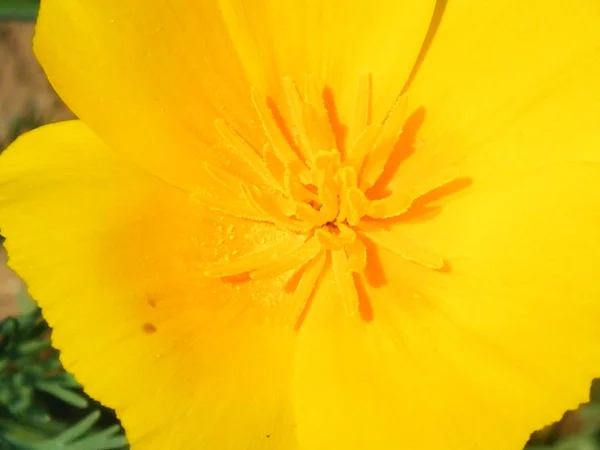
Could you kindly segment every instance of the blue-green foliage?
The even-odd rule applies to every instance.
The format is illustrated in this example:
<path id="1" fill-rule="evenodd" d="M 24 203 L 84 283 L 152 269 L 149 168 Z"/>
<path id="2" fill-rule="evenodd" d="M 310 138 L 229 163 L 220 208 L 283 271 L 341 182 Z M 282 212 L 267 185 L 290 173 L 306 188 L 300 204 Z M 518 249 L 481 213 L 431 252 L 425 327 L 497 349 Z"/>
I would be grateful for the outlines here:
<path id="1" fill-rule="evenodd" d="M 120 426 L 112 413 L 86 396 L 74 378 L 63 370 L 58 358 L 58 352 L 51 347 L 49 340 L 50 331 L 39 310 L 35 310 L 18 318 L 9 318 L 0 324 L 0 449 L 63 450 L 94 450 L 127 449 L 127 441 Z"/>

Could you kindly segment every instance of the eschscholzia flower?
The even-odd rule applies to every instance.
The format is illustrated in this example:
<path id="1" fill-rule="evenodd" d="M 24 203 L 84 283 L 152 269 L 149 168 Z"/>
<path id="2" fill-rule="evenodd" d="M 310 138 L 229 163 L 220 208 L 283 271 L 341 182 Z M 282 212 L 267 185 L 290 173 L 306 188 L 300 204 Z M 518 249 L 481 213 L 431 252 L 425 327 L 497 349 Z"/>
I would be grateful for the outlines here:
<path id="1" fill-rule="evenodd" d="M 600 1 L 494 0 L 247 1 L 45 0 L 42 4 L 34 48 L 54 87 L 81 120 L 47 126 L 22 136 L 0 159 L 0 222 L 13 268 L 25 279 L 51 325 L 65 365 L 97 399 L 116 409 L 135 449 L 467 449 L 521 449 L 529 434 L 587 399 L 589 381 L 600 374 L 600 278 L 598 274 L 600 207 Z"/>

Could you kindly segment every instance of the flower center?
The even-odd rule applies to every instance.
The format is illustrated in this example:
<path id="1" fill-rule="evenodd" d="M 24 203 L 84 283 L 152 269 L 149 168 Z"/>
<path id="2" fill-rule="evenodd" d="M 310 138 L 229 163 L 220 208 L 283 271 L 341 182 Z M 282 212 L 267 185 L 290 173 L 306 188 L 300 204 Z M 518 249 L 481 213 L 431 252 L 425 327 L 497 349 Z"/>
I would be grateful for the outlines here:
<path id="1" fill-rule="evenodd" d="M 254 90 L 252 99 L 265 136 L 263 148 L 255 148 L 224 120 L 215 121 L 217 129 L 231 152 L 251 169 L 253 182 L 244 182 L 230 170 L 206 166 L 207 171 L 217 183 L 232 188 L 238 187 L 239 198 L 223 202 L 211 197 L 210 193 L 198 190 L 192 195 L 197 201 L 208 207 L 229 215 L 271 223 L 290 232 L 290 239 L 246 255 L 237 255 L 205 270 L 209 277 L 223 277 L 247 274 L 253 279 L 276 276 L 293 270 L 299 281 L 294 290 L 293 320 L 302 315 L 323 271 L 330 268 L 342 294 L 348 314 L 355 315 L 360 307 L 355 277 L 364 270 L 367 262 L 367 240 L 406 259 L 433 269 L 440 269 L 445 264 L 441 258 L 381 227 L 373 229 L 374 222 L 403 215 L 415 200 L 426 193 L 455 179 L 458 173 L 454 168 L 428 174 L 421 185 L 408 187 L 383 198 L 370 198 L 365 194 L 381 177 L 401 133 L 406 117 L 406 100 L 404 96 L 399 97 L 382 123 L 370 123 L 371 76 L 362 77 L 358 86 L 355 114 L 348 126 L 348 134 L 344 136 L 336 129 L 332 109 L 325 100 L 315 81 L 308 76 L 302 94 L 290 78 L 283 81 L 287 109 L 285 116 L 272 100 Z"/>

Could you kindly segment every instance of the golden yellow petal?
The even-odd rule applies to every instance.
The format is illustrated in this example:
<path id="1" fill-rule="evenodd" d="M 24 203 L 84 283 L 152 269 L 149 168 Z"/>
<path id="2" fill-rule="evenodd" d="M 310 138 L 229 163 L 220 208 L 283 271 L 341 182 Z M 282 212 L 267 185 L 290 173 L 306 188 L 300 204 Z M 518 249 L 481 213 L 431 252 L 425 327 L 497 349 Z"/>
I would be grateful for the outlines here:
<path id="1" fill-rule="evenodd" d="M 398 298 L 394 317 L 378 305 L 372 322 L 366 322 L 346 313 L 343 299 L 334 276 L 330 273 L 323 280 L 313 299 L 311 309 L 299 332 L 293 384 L 293 402 L 297 423 L 297 432 L 300 448 L 306 450 L 335 448 L 355 450 L 372 449 L 376 450 L 405 449 L 417 450 L 475 448 L 463 432 L 467 419 L 459 416 L 473 398 L 462 397 L 464 404 L 459 403 L 461 385 L 442 385 L 444 373 L 435 371 L 443 365 L 435 354 L 434 342 L 427 334 L 428 323 L 408 311 L 402 298 Z M 390 286 L 398 297 L 410 292 L 397 282 Z M 376 297 L 377 304 L 386 299 Z"/>
<path id="2" fill-rule="evenodd" d="M 581 0 L 567 4 L 559 0 L 523 2 L 517 0 L 476 2 L 468 0 L 453 0 L 448 3 L 435 39 L 408 92 L 409 113 L 424 107 L 424 120 L 418 130 L 415 153 L 402 163 L 394 182 L 416 184 L 422 175 L 436 168 L 457 167 L 462 177 L 471 177 L 478 185 L 496 183 L 501 179 L 520 176 L 553 161 L 576 160 L 582 158 L 598 158 L 598 135 L 600 88 L 597 81 L 600 76 L 600 31 L 600 3 L 595 0 Z"/>
<path id="3" fill-rule="evenodd" d="M 288 323 L 292 294 L 284 291 L 286 276 L 266 280 L 222 279 L 207 278 L 204 273 L 209 266 L 237 254 L 245 254 L 289 237 L 269 225 L 231 218 L 203 209 L 188 194 L 136 168 L 106 147 L 82 122 L 68 122 L 45 127 L 21 137 L 2 156 L 0 167 L 0 220 L 11 266 L 24 278 L 54 331 L 53 340 L 67 369 L 72 371 L 90 394 L 116 410 L 134 447 L 156 449 L 233 448 L 296 449 L 289 390 L 294 350 L 294 330 Z"/>
<path id="4" fill-rule="evenodd" d="M 434 218 L 392 223 L 388 232 L 424 245 L 445 258 L 446 266 L 438 272 L 404 260 L 383 248 L 370 261 L 380 272 L 368 267 L 364 295 L 372 301 L 373 323 L 362 326 L 338 319 L 331 311 L 321 311 L 320 322 L 316 322 L 318 301 L 304 324 L 298 350 L 305 360 L 295 365 L 313 376 L 304 390 L 330 399 L 323 416 L 344 417 L 344 422 L 326 424 L 357 431 L 348 436 L 349 448 L 351 442 L 367 439 L 368 430 L 393 416 L 402 424 L 401 436 L 391 435 L 389 442 L 405 442 L 408 448 L 439 448 L 438 433 L 448 440 L 442 448 L 484 448 L 492 450 L 520 450 L 531 432 L 560 418 L 563 412 L 587 400 L 591 380 L 600 375 L 600 331 L 596 325 L 600 312 L 598 266 L 600 243 L 597 236 L 600 219 L 600 163 L 558 163 L 504 184 L 469 190 L 447 202 Z M 325 360 L 333 347 L 351 382 L 330 395 L 341 372 L 319 380 L 316 373 L 326 373 Z M 336 414 L 337 402 L 360 389 L 352 386 L 370 386 L 362 392 L 370 407 L 357 403 L 353 420 L 352 405 L 346 402 Z M 431 418 L 430 426 L 441 431 L 421 435 L 424 417 Z M 407 384 L 420 392 L 404 392 Z M 314 429 L 311 439 L 321 439 Z M 309 333 L 314 322 L 316 336 Z M 299 427 L 299 440 L 306 439 Z M 311 345 L 303 351 L 304 339 Z M 305 415 L 298 414 L 301 424 Z M 306 412 L 311 407 L 306 399 Z"/>
<path id="5" fill-rule="evenodd" d="M 111 146 L 172 183 L 193 189 L 201 177 L 203 161 L 222 163 L 226 151 L 212 148 L 220 141 L 214 122 L 218 118 L 231 122 L 244 132 L 251 128 L 252 109 L 248 98 L 248 83 L 229 39 L 216 1 L 190 2 L 178 0 L 173 2 L 69 0 L 61 1 L 48 0 L 41 4 L 34 45 L 36 53 L 52 84 L 71 109 Z"/>
<path id="6" fill-rule="evenodd" d="M 282 2 L 263 0 L 246 3 L 241 0 L 220 0 L 233 43 L 236 47 L 249 81 L 284 102 L 286 97 L 282 77 L 288 76 L 302 84 L 306 75 L 313 75 L 321 88 L 328 87 L 333 95 L 341 121 L 352 128 L 350 132 L 360 133 L 368 121 L 381 121 L 389 111 L 400 94 L 416 60 L 434 12 L 435 1 L 390 0 L 358 1 L 330 0 L 294 0 Z M 363 83 L 366 77 L 370 78 L 371 85 Z M 356 121 L 356 115 L 360 115 L 362 123 Z"/>
<path id="7" fill-rule="evenodd" d="M 341 121 L 351 123 L 357 114 L 365 120 L 382 120 L 400 93 L 419 52 L 433 12 L 434 1 L 382 0 L 363 2 L 296 0 L 281 2 L 258 0 L 248 4 L 234 0 L 211 0 L 199 2 L 121 1 L 64 0 L 42 2 L 35 41 L 36 52 L 54 87 L 74 112 L 108 143 L 151 171 L 177 185 L 194 189 L 203 160 L 218 165 L 232 165 L 229 153 L 212 149 L 221 140 L 214 121 L 225 120 L 257 149 L 262 149 L 262 138 L 250 93 L 253 86 L 285 104 L 285 77 L 292 77 L 304 93 L 306 82 L 317 89 L 316 94 L 320 99 L 326 87 Z M 361 133 L 362 127 L 352 127 L 351 133 Z M 330 126 L 326 118 L 317 123 Z M 359 81 L 372 79 L 372 86 Z"/>
<path id="8" fill-rule="evenodd" d="M 600 373 L 596 260 L 600 257 L 596 236 L 600 217 L 599 156 L 600 3 L 581 0 L 570 6 L 558 1 L 447 1 L 441 26 L 407 94 L 409 127 L 388 166 L 373 191 L 389 188 L 390 195 L 428 184 L 427 176 L 457 169 L 460 178 L 415 201 L 407 213 L 386 220 L 386 242 L 409 242 L 436 258 L 436 264 L 414 264 L 404 255 L 368 244 L 366 276 L 340 279 L 331 271 L 306 270 L 299 299 L 290 294 L 285 274 L 258 280 L 237 276 L 227 280 L 206 277 L 206 269 L 282 242 L 290 233 L 204 209 L 213 197 L 200 202 L 174 186 L 207 193 L 198 187 L 214 173 L 222 180 L 251 176 L 227 150 L 233 140 L 250 152 L 262 150 L 264 118 L 252 111 L 251 87 L 282 103 L 291 99 L 291 112 L 313 126 L 324 110 L 314 91 L 329 86 L 341 119 L 347 124 L 366 124 L 385 116 L 403 87 L 433 14 L 433 2 L 255 2 L 252 7 L 233 0 L 202 2 L 197 5 L 138 2 L 123 4 L 68 0 L 43 4 L 36 47 L 52 81 L 73 109 L 107 142 L 171 184 L 134 169 L 108 151 L 81 125 L 62 125 L 21 138 L 1 167 L 0 225 L 7 236 L 12 265 L 23 274 L 44 307 L 67 364 L 93 394 L 117 408 L 134 442 L 153 448 L 292 448 L 405 449 L 455 448 L 520 449 L 530 433 L 586 398 L 589 381 Z M 356 289 L 358 315 L 349 318 L 339 292 Z M 45 146 L 49 139 L 55 145 L 36 162 L 14 150 Z M 303 110 L 284 82 L 288 76 L 315 108 Z M 305 310 L 296 344 L 288 318 Z M 87 344 L 78 338 L 91 332 L 99 339 Z M 246 204 L 233 203 L 229 209 L 246 213 Z M 332 138 L 315 126 L 321 143 Z M 363 130 L 352 128 L 349 143 Z M 267 98 L 263 110 L 275 108 Z"/>

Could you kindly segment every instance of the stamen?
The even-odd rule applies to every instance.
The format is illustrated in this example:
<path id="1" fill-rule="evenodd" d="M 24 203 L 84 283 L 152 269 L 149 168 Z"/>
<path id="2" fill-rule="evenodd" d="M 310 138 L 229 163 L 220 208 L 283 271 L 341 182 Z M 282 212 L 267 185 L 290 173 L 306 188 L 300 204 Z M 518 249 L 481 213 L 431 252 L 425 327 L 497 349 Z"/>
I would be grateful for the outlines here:
<path id="1" fill-rule="evenodd" d="M 265 133 L 271 144 L 273 150 L 280 161 L 287 167 L 299 173 L 304 171 L 308 172 L 308 168 L 291 147 L 291 143 L 288 142 L 273 115 L 273 114 L 266 101 L 266 97 L 258 93 L 257 89 L 252 89 L 252 101 L 259 117 Z"/>
<path id="2" fill-rule="evenodd" d="M 284 254 L 292 252 L 301 247 L 304 243 L 303 237 L 294 237 L 274 245 L 262 249 L 256 252 L 240 256 L 236 256 L 233 260 L 220 263 L 208 268 L 204 272 L 206 276 L 214 278 L 219 278 L 249 273 L 264 266 L 266 261 L 275 261 Z"/>
<path id="3" fill-rule="evenodd" d="M 321 211 L 327 221 L 332 221 L 338 216 L 338 203 L 339 203 L 336 183 L 335 180 L 335 175 L 339 166 L 339 154 L 331 151 L 320 151 L 314 161 L 313 173 L 316 177 L 319 200 L 322 206 Z"/>
<path id="4" fill-rule="evenodd" d="M 293 200 L 282 197 L 278 195 L 267 195 L 261 191 L 255 188 L 251 189 L 249 187 L 243 186 L 244 195 L 257 210 L 263 212 L 270 222 L 298 233 L 308 233 L 312 228 L 311 223 L 302 222 L 292 218 L 292 216 L 295 212 L 296 208 Z"/>
<path id="5" fill-rule="evenodd" d="M 348 138 L 349 148 L 354 147 L 359 134 L 370 124 L 372 104 L 372 81 L 371 74 L 362 74 L 359 78 L 358 82 L 356 102 L 353 116 L 349 126 L 349 133 Z"/>
<path id="6" fill-rule="evenodd" d="M 419 198 L 432 191 L 448 184 L 456 180 L 460 174 L 460 170 L 456 167 L 449 167 L 430 172 L 423 178 L 422 182 L 410 188 L 411 193 L 415 199 Z"/>
<path id="7" fill-rule="evenodd" d="M 320 242 L 314 236 L 307 240 L 299 247 L 290 252 L 282 254 L 276 255 L 276 259 L 272 258 L 268 261 L 263 263 L 260 267 L 253 270 L 250 274 L 251 279 L 256 279 L 275 276 L 301 266 L 316 257 L 322 249 Z"/>
<path id="8" fill-rule="evenodd" d="M 356 239 L 356 232 L 346 225 L 339 223 L 332 231 L 328 226 L 324 226 L 316 230 L 315 231 L 315 235 L 324 247 L 333 250 L 341 250 Z"/>
<path id="9" fill-rule="evenodd" d="M 317 283 L 320 276 L 323 271 L 327 259 L 325 251 L 321 251 L 316 257 L 311 260 L 304 266 L 302 275 L 298 284 L 292 296 L 289 320 L 290 325 L 297 326 L 299 318 L 303 316 L 308 305 L 308 301 L 317 287 Z"/>
<path id="10" fill-rule="evenodd" d="M 355 187 L 348 189 L 345 193 L 345 199 L 348 206 L 347 219 L 348 225 L 355 226 L 359 224 L 362 217 L 363 217 L 369 212 L 370 202 L 366 197 L 362 190 Z"/>
<path id="11" fill-rule="evenodd" d="M 366 266 L 367 260 L 367 249 L 364 243 L 358 237 L 345 247 L 348 258 L 348 266 L 350 271 L 355 272 L 359 272 L 363 270 Z"/>
<path id="12" fill-rule="evenodd" d="M 307 76 L 300 90 L 291 78 L 284 78 L 282 85 L 287 113 L 282 114 L 279 106 L 270 98 L 252 89 L 252 100 L 265 135 L 263 149 L 257 149 L 224 120 L 217 120 L 214 125 L 223 140 L 244 163 L 243 167 L 228 166 L 227 170 L 206 165 L 206 174 L 215 181 L 211 189 L 195 191 L 191 196 L 200 203 L 222 213 L 267 223 L 288 231 L 290 236 L 286 240 L 238 257 L 234 249 L 228 259 L 205 270 L 208 277 L 222 277 L 247 274 L 252 280 L 292 273 L 287 292 L 292 291 L 288 322 L 297 328 L 303 319 L 324 270 L 331 270 L 340 292 L 346 313 L 351 316 L 359 315 L 360 304 L 357 278 L 367 265 L 367 241 L 404 259 L 430 269 L 441 270 L 445 262 L 439 255 L 418 245 L 400 232 L 392 231 L 376 219 L 388 219 L 405 214 L 418 198 L 456 179 L 459 171 L 451 168 L 429 173 L 417 184 L 399 189 L 394 184 L 392 195 L 376 199 L 367 198 L 365 192 L 378 182 L 393 155 L 406 119 L 407 98 L 405 94 L 399 96 L 384 120 L 379 123 L 371 123 L 373 94 L 371 74 L 365 74 L 359 78 L 354 111 L 342 131 L 332 98 L 326 102 L 322 89 L 313 76 Z M 253 171 L 242 172 L 247 164 Z M 348 125 L 348 137 L 343 138 Z"/>
<path id="13" fill-rule="evenodd" d="M 382 230 L 363 232 L 364 235 L 376 244 L 405 259 L 425 267 L 438 270 L 444 268 L 444 261 L 441 257 L 430 251 L 415 244 L 412 240 L 402 237 L 399 233 L 395 233 L 382 229 Z"/>
<path id="14" fill-rule="evenodd" d="M 358 294 L 354 280 L 352 271 L 350 269 L 348 259 L 345 251 L 343 250 L 331 251 L 332 266 L 332 270 L 336 281 L 339 288 L 346 313 L 350 316 L 354 316 L 357 315 L 359 308 L 359 299 Z"/>
<path id="15" fill-rule="evenodd" d="M 344 167 L 340 168 L 336 174 L 336 181 L 339 186 L 340 192 L 340 199 L 339 210 L 338 215 L 336 220 L 339 222 L 343 222 L 347 219 L 349 211 L 349 204 L 344 194 L 346 190 L 352 187 L 356 186 L 357 179 L 356 178 L 356 171 L 351 167 Z"/>
<path id="16" fill-rule="evenodd" d="M 284 184 L 286 192 L 289 196 L 297 201 L 304 202 L 309 202 L 319 200 L 317 194 L 313 192 L 304 185 L 301 180 L 299 180 L 295 173 L 290 170 L 286 170 L 284 174 Z"/>
<path id="17" fill-rule="evenodd" d="M 356 170 L 352 167 L 345 166 L 339 169 L 336 175 L 338 181 L 341 186 L 341 189 L 346 189 L 354 187 L 357 187 L 357 174 Z"/>
<path id="18" fill-rule="evenodd" d="M 369 207 L 368 216 L 374 218 L 380 219 L 387 218 L 396 217 L 405 213 L 410 207 L 414 201 L 414 197 L 401 192 L 399 192 L 388 197 L 371 201 Z"/>
<path id="19" fill-rule="evenodd" d="M 218 132 L 229 146 L 233 150 L 257 173 L 264 182 L 274 189 L 282 191 L 282 188 L 267 167 L 265 162 L 252 146 L 223 120 L 220 119 L 215 121 L 215 126 Z"/>
<path id="20" fill-rule="evenodd" d="M 339 213 L 337 219 L 340 222 L 347 220 L 348 224 L 352 226 L 358 225 L 362 217 L 369 212 L 370 202 L 361 190 L 357 188 L 357 176 L 354 167 L 345 167 L 337 171 L 337 177 L 340 188 L 340 200 Z"/>
<path id="21" fill-rule="evenodd" d="M 251 205 L 236 202 L 229 195 L 225 197 L 219 198 L 209 195 L 206 191 L 198 189 L 190 194 L 190 198 L 197 203 L 211 210 L 233 217 L 258 221 L 265 221 L 269 218 L 260 212 L 255 210 Z"/>
<path id="22" fill-rule="evenodd" d="M 295 215 L 298 219 L 303 221 L 310 222 L 313 226 L 318 227 L 328 222 L 324 214 L 314 208 L 307 203 L 303 202 L 297 202 L 296 207 Z"/>
<path id="23" fill-rule="evenodd" d="M 354 144 L 349 151 L 346 159 L 347 163 L 353 166 L 358 171 L 360 171 L 367 157 L 373 149 L 383 130 L 383 126 L 376 124 L 372 124 L 365 128 L 359 136 Z"/>
<path id="24" fill-rule="evenodd" d="M 220 185 L 225 195 L 219 195 L 214 188 L 209 190 L 199 188 L 190 194 L 190 198 L 199 204 L 212 210 L 234 217 L 260 221 L 264 221 L 269 218 L 262 211 L 258 210 L 249 202 L 240 197 L 238 193 L 243 192 L 244 186 L 240 180 L 228 172 L 205 163 L 204 167 L 207 175 L 211 177 L 216 183 L 216 185 Z"/>
<path id="25" fill-rule="evenodd" d="M 236 193 L 240 190 L 243 185 L 243 181 L 231 173 L 218 167 L 211 165 L 207 163 L 203 163 L 203 167 L 209 176 L 221 186 L 232 193 Z"/>
<path id="26" fill-rule="evenodd" d="M 365 192 L 374 185 L 381 175 L 394 149 L 402 130 L 404 123 L 406 119 L 407 99 L 406 95 L 402 95 L 398 99 L 390 111 L 383 124 L 383 129 L 375 146 L 366 159 L 360 178 L 360 188 Z"/>
<path id="27" fill-rule="evenodd" d="M 306 132 L 311 136 L 317 150 L 335 148 L 335 137 L 334 132 L 329 121 L 329 115 L 321 92 L 315 77 L 311 75 L 307 75 L 305 79 L 305 100 L 303 111 L 303 121 L 305 125 Z"/>
<path id="28" fill-rule="evenodd" d="M 368 215 L 373 218 L 378 218 L 382 219 L 396 217 L 404 214 L 417 199 L 436 189 L 445 185 L 457 179 L 460 171 L 456 168 L 446 168 L 432 173 L 426 177 L 422 183 L 410 189 L 397 192 L 388 197 L 372 201 Z"/>
<path id="29" fill-rule="evenodd" d="M 277 181 L 281 186 L 285 186 L 285 174 L 288 169 L 278 158 L 275 153 L 271 144 L 272 143 L 267 142 L 263 147 L 262 151 L 264 160 L 267 167 Z"/>
<path id="30" fill-rule="evenodd" d="M 299 93 L 291 78 L 285 77 L 283 80 L 283 87 L 289 109 L 294 126 L 291 131 L 295 132 L 295 137 L 298 141 L 299 147 L 302 152 L 305 159 L 310 160 L 314 155 L 314 151 L 310 137 L 304 124 L 303 109 L 304 105 Z"/>

